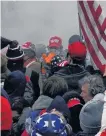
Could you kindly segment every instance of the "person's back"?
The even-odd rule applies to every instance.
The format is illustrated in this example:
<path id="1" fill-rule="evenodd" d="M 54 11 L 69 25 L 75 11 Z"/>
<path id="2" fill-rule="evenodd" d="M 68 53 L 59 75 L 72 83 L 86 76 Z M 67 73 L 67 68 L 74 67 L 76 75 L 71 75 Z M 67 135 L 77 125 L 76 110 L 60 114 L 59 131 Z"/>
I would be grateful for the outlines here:
<path id="1" fill-rule="evenodd" d="M 38 62 L 36 55 L 36 50 L 35 45 L 30 42 L 27 42 L 21 46 L 23 51 L 24 51 L 24 58 L 23 56 L 24 61 L 23 68 L 24 66 L 24 71 L 25 75 L 29 76 L 31 81 L 33 85 L 33 88 L 35 92 L 37 91 L 36 95 L 37 95 L 38 97 L 40 93 L 39 82 L 40 70 L 41 72 L 40 68 L 41 70 L 41 64 L 42 63 Z M 38 92 L 38 95 L 37 94 Z"/>
<path id="2" fill-rule="evenodd" d="M 30 68 L 32 72 L 33 71 L 37 71 L 35 72 L 40 73 L 40 64 L 37 60 L 36 54 L 36 50 L 35 45 L 30 42 L 27 42 L 21 46 L 24 52 L 24 67 L 26 68 Z"/>
<path id="3" fill-rule="evenodd" d="M 81 66 L 76 64 L 71 64 L 67 66 L 62 68 L 62 69 L 57 72 L 54 73 L 55 76 L 64 78 L 66 81 L 70 90 L 75 89 L 73 90 L 78 90 L 79 87 L 78 82 L 79 80 L 88 75 L 90 74 L 84 69 L 85 68 Z M 80 94 L 80 90 L 79 88 L 79 92 Z"/>
<path id="4" fill-rule="evenodd" d="M 80 89 L 79 86 L 78 85 L 78 81 L 82 78 L 90 74 L 85 70 L 84 66 L 86 55 L 87 51 L 86 53 L 86 48 L 84 44 L 83 43 L 78 41 L 79 42 L 74 42 L 68 45 L 68 60 L 70 64 L 63 68 L 57 72 L 56 71 L 55 75 L 63 78 L 67 81 L 68 85 L 69 88 L 71 89 L 78 90 L 78 87 L 79 89 L 79 93 L 80 93 Z"/>
<path id="5" fill-rule="evenodd" d="M 49 136 L 53 135 L 53 136 L 57 135 L 61 136 L 65 135 L 63 136 L 70 136 L 72 132 L 72 128 L 71 127 L 68 123 L 68 122 L 70 118 L 70 114 L 69 109 L 68 109 L 66 104 L 63 98 L 59 96 L 57 96 L 52 102 L 46 110 L 46 111 L 39 114 L 35 115 L 35 119 L 34 116 L 33 111 L 31 115 L 30 113 L 30 117 L 26 120 L 26 127 L 24 133 L 23 132 L 22 136 L 26 136 L 26 132 L 28 136 L 31 135 L 36 136 L 38 133 L 38 135 L 47 136 L 47 135 Z M 58 116 L 59 118 L 57 119 L 54 117 Z M 49 123 L 52 125 L 48 126 L 48 124 Z M 60 108 L 60 104 L 62 104 L 62 105 Z M 33 123 L 33 119 L 34 121 L 36 123 Z M 51 129 L 50 129 L 47 127 L 51 127 Z M 43 130 L 47 129 L 46 130 L 46 131 Z M 44 124 L 43 122 L 44 120 Z M 61 123 L 61 127 L 60 126 Z M 56 123 L 53 123 L 54 122 Z M 65 127 L 62 127 L 63 126 Z M 61 132 L 60 130 L 61 129 Z"/>

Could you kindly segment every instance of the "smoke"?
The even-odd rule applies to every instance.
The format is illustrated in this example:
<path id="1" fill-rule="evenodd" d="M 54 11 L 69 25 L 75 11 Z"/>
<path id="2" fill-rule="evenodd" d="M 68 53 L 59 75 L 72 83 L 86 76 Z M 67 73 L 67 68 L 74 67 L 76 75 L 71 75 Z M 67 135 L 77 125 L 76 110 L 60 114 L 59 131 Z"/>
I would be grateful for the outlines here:
<path id="1" fill-rule="evenodd" d="M 43 43 L 42 44 L 48 45 L 48 41 L 51 36 L 56 36 L 54 35 L 60 36 L 63 40 L 63 46 L 66 47 L 67 47 L 69 37 L 74 34 L 79 34 L 78 14 L 77 7 L 77 2 L 75 1 L 45 1 L 47 2 L 41 1 L 2 1 L 1 4 L 1 35 L 12 40 L 18 40 L 20 44 L 21 44 L 28 41 L 34 42 L 32 43 L 37 44 Z"/>

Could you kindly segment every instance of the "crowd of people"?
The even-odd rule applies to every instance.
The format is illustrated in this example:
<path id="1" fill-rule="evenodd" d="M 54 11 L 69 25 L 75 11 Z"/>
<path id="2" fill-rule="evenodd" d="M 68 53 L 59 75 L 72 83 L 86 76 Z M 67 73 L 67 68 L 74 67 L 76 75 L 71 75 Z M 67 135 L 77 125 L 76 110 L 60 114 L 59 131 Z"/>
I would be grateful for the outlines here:
<path id="1" fill-rule="evenodd" d="M 41 44 L 35 45 L 31 42 L 27 42 L 21 45 L 16 40 L 12 41 L 5 38 L 1 37 L 1 96 L 0 95 L 1 103 L 1 136 L 106 136 L 106 65 L 103 73 L 99 70 L 95 70 L 92 65 L 90 61 L 89 56 L 86 45 L 79 35 L 74 35 L 69 38 L 67 50 L 63 50 L 62 40 L 60 37 L 56 36 L 50 38 L 48 46 Z M 7 47 L 5 55 L 2 51 L 3 47 Z"/>

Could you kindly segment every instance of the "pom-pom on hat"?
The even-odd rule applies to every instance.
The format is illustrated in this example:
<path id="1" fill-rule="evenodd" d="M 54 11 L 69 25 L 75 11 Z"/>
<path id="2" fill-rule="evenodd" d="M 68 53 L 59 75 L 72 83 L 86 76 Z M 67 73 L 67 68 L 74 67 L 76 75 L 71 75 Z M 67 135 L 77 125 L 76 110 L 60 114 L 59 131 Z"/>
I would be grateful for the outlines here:
<path id="1" fill-rule="evenodd" d="M 9 44 L 8 49 L 6 55 L 6 57 L 10 60 L 16 60 L 22 58 L 23 58 L 24 54 L 24 52 L 22 51 L 20 46 L 17 41 L 13 41 L 11 42 L 13 43 Z"/>

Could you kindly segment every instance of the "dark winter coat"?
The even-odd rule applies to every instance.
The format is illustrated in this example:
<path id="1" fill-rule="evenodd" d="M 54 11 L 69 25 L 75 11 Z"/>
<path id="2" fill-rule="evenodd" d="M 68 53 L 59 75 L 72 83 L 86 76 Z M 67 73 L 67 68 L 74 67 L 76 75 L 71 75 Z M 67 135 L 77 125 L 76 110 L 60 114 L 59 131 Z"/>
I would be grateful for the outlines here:
<path id="1" fill-rule="evenodd" d="M 5 48 L 6 46 L 12 42 L 12 41 L 3 37 L 1 37 L 1 49 Z"/>
<path id="2" fill-rule="evenodd" d="M 57 72 L 56 71 L 54 75 L 61 77 L 65 79 L 68 85 L 70 91 L 71 90 L 78 90 L 79 86 L 78 85 L 78 81 L 84 77 L 90 74 L 85 70 L 83 66 L 78 65 L 74 64 L 70 65 L 69 65 L 65 67 Z M 80 94 L 80 89 L 79 92 Z"/>
<path id="3" fill-rule="evenodd" d="M 12 104 L 14 103 L 14 99 L 17 97 L 23 97 L 27 103 L 28 105 L 26 106 L 32 105 L 34 97 L 33 98 L 34 93 L 32 85 L 30 81 L 29 79 L 29 81 L 27 80 L 26 79 L 25 75 L 20 71 L 13 71 L 15 72 L 11 72 L 6 79 L 4 83 L 4 88 L 8 94 L 11 100 L 12 102 L 13 100 Z"/>
<path id="4" fill-rule="evenodd" d="M 24 108 L 21 114 L 17 114 L 19 113 L 15 111 L 13 111 L 13 123 L 12 136 L 20 136 L 24 130 L 25 128 L 25 124 L 24 126 L 25 122 L 25 121 L 27 117 L 31 111 L 31 108 L 29 107 L 25 107 L 27 108 Z"/>

